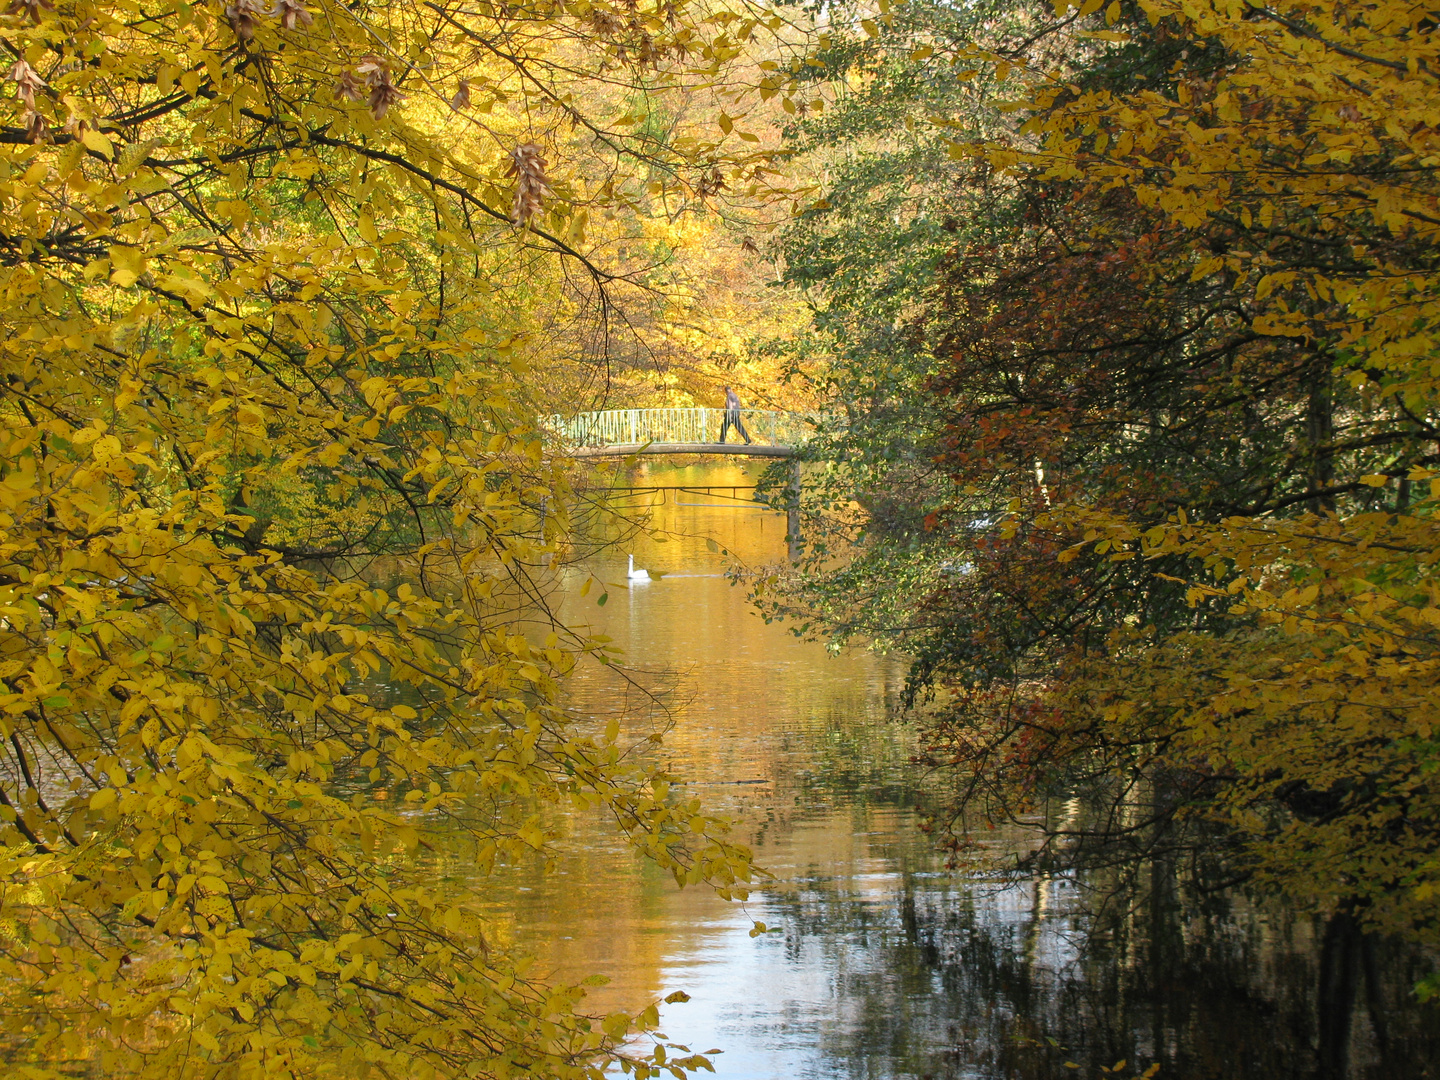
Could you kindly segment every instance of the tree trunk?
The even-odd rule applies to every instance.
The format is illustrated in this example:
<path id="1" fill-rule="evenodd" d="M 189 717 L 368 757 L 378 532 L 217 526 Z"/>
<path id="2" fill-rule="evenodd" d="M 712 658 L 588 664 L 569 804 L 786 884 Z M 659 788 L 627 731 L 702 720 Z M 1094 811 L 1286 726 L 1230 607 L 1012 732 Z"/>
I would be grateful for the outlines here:
<path id="1" fill-rule="evenodd" d="M 1331 485 L 1333 478 L 1333 415 L 1332 374 L 1328 367 L 1321 366 L 1315 372 L 1311 383 L 1306 413 L 1306 437 L 1308 444 L 1308 485 L 1310 490 L 1317 493 L 1323 491 Z M 1333 496 L 1317 494 L 1311 501 L 1312 508 L 1318 513 L 1334 508 Z"/>
<path id="2" fill-rule="evenodd" d="M 1348 1070 L 1353 1012 L 1360 974 L 1359 933 L 1350 907 L 1346 904 L 1332 915 L 1326 924 L 1321 947 L 1317 1001 L 1317 1080 L 1345 1080 Z"/>

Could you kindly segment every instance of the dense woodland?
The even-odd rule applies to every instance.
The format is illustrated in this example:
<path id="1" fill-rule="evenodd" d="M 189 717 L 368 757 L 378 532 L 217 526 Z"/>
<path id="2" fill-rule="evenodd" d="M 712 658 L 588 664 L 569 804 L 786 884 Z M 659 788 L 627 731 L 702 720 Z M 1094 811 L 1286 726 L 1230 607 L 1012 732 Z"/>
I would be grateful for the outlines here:
<path id="1" fill-rule="evenodd" d="M 638 1076 L 705 1068 L 703 1057 L 651 1038 L 658 1012 L 587 1016 L 583 987 L 548 986 L 485 934 L 471 906 L 427 880 L 422 857 L 437 834 L 465 836 L 479 868 L 548 848 L 542 805 L 597 807 L 679 883 L 744 896 L 751 855 L 618 725 L 591 731 L 562 707 L 565 675 L 613 652 L 547 614 L 545 574 L 574 555 L 577 477 L 541 418 L 604 405 L 713 404 L 729 382 L 750 402 L 828 415 L 806 452 L 803 559 L 759 576 L 756 602 L 800 633 L 895 650 L 912 660 L 909 694 L 949 802 L 932 827 L 959 862 L 972 857 L 969 829 L 1048 814 L 1036 864 L 1129 867 L 1163 856 L 1189 887 L 1265 896 L 1320 919 L 1332 968 L 1381 939 L 1438 947 L 1440 644 L 1440 374 L 1434 325 L 1440 317 L 1440 80 L 1435 13 L 1389 2 L 1143 0 L 774 6 L 647 0 L 376 4 L 15 0 L 0 18 L 8 91 L 0 100 L 0 736 L 0 1060 L 23 1076 L 599 1077 L 616 1063 Z M 1085 815 L 1047 813 L 1080 793 Z"/>
<path id="2" fill-rule="evenodd" d="M 1267 894 L 1326 920 L 1326 962 L 1341 966 L 1380 935 L 1434 946 L 1437 938 L 1436 695 L 1437 422 L 1434 347 L 1437 198 L 1431 15 L 1376 6 L 1113 4 L 1087 18 L 1073 9 L 908 7 L 879 34 L 836 40 L 823 56 L 859 90 L 794 135 L 800 146 L 835 163 L 826 202 L 786 227 L 787 279 L 811 297 L 816 334 L 791 353 L 795 378 L 819 378 L 845 415 L 811 451 L 820 468 L 807 513 L 812 542 L 804 574 L 766 587 L 760 599 L 819 635 L 883 641 L 914 656 L 910 693 L 929 710 L 927 765 L 953 777 L 955 800 L 933 825 L 963 859 L 976 826 L 1028 816 L 1084 791 L 1088 816 L 1054 821 L 1035 865 L 1131 867 L 1171 859 L 1190 887 Z"/>

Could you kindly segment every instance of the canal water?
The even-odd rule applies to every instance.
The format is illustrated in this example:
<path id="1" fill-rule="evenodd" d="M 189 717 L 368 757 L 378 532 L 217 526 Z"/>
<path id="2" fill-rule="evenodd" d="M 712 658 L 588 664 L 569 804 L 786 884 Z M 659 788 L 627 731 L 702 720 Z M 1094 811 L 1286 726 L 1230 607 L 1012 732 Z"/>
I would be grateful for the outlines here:
<path id="1" fill-rule="evenodd" d="M 1411 952 L 1369 950 L 1351 967 L 1371 970 L 1348 997 L 1346 1062 L 1317 1065 L 1319 932 L 1309 923 L 1225 894 L 1194 901 L 1175 889 L 1171 868 L 1149 867 L 1127 891 L 1091 878 L 1017 879 L 948 870 L 919 827 L 929 785 L 912 764 L 915 727 L 896 707 L 905 672 L 901 661 L 864 652 L 832 653 L 758 617 L 732 572 L 778 563 L 785 555 L 785 518 L 747 501 L 761 464 L 679 468 L 659 460 L 612 481 L 638 490 L 615 492 L 589 526 L 599 543 L 589 557 L 560 571 L 561 615 L 615 639 L 628 669 L 580 668 L 569 683 L 570 705 L 587 720 L 668 727 L 660 750 L 673 772 L 714 810 L 730 815 L 771 878 L 743 904 L 723 902 L 702 888 L 678 889 L 667 875 L 642 862 L 597 819 L 572 818 L 552 864 L 509 868 L 501 881 L 488 881 L 502 938 L 536 956 L 537 971 L 568 982 L 601 973 L 611 980 L 587 1002 L 597 1012 L 638 1009 L 679 989 L 691 1000 L 664 1006 L 661 1027 L 668 1040 L 711 1055 L 722 1080 L 1152 1076 L 1185 1078 L 1424 1077 L 1437 1075 L 1436 1009 L 1414 1005 L 1408 989 L 1428 960 Z M 1019 832 L 985 838 L 1000 856 L 1031 841 Z M 627 555 L 658 579 L 626 584 Z M 591 576 L 602 583 L 580 598 L 580 584 Z"/>

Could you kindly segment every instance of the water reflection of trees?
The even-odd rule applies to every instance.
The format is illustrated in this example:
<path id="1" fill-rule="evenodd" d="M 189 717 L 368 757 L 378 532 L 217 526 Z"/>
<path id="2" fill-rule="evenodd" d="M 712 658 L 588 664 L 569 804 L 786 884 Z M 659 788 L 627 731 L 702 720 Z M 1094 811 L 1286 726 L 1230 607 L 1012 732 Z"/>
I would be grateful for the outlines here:
<path id="1" fill-rule="evenodd" d="M 1161 860 L 1129 878 L 1123 897 L 1100 874 L 957 884 L 952 877 L 909 875 L 900 894 L 870 899 L 817 880 L 776 901 L 790 934 L 785 944 L 791 961 L 829 972 L 844 1013 L 820 1031 L 821 1049 L 831 1075 L 869 1076 L 868 1060 L 889 1060 L 893 1076 L 1041 1078 L 1064 1075 L 1093 1076 L 1123 1060 L 1127 1076 L 1158 1063 L 1161 1078 L 1417 1078 L 1434 1076 L 1440 1048 L 1432 1011 L 1414 1001 L 1411 988 L 1430 964 L 1413 949 L 1353 933 L 1340 940 L 1329 926 L 1222 893 L 1202 894 L 1182 887 L 1172 865 Z"/>

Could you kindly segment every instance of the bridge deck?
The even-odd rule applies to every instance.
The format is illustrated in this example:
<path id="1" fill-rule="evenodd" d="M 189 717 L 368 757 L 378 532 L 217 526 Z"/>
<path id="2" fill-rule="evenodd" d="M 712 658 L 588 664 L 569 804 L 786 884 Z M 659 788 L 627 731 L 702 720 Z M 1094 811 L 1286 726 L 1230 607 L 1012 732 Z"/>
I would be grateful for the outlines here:
<path id="1" fill-rule="evenodd" d="M 704 407 L 612 410 L 546 418 L 546 425 L 558 438 L 567 455 L 579 458 L 621 457 L 639 454 L 688 454 L 791 458 L 813 434 L 821 414 L 745 409 L 740 410 L 747 436 L 757 441 L 747 446 L 739 441 L 739 432 L 733 433 L 734 442 L 715 442 L 726 424 L 727 410 Z"/>
<path id="2" fill-rule="evenodd" d="M 653 442 L 622 444 L 593 447 L 579 447 L 569 452 L 571 457 L 579 458 L 620 457 L 633 455 L 688 454 L 720 454 L 738 456 L 786 458 L 794 456 L 795 448 L 787 445 L 730 443 L 680 442 Z"/>

